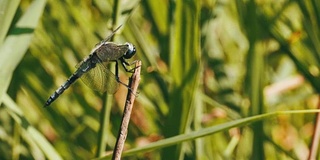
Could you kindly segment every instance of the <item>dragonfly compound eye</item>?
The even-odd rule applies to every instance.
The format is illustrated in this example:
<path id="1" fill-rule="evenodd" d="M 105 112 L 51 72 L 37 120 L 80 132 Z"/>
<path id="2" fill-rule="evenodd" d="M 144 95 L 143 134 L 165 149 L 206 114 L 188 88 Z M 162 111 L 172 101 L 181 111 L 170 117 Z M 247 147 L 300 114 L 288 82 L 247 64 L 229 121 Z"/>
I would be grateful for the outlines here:
<path id="1" fill-rule="evenodd" d="M 126 59 L 129 59 L 135 54 L 136 50 L 134 45 L 130 43 L 127 42 L 124 44 L 128 45 L 128 50 L 124 55 L 123 57 Z"/>

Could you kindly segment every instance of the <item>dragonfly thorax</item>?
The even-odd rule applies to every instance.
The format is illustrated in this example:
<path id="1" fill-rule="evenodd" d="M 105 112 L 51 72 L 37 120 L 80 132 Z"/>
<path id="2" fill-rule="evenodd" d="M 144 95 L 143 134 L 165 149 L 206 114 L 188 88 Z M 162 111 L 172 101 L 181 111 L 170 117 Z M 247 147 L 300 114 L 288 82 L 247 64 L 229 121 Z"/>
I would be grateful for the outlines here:
<path id="1" fill-rule="evenodd" d="M 128 49 L 127 52 L 122 56 L 126 59 L 130 59 L 136 52 L 135 46 L 132 44 L 127 42 L 124 44 L 128 46 Z"/>

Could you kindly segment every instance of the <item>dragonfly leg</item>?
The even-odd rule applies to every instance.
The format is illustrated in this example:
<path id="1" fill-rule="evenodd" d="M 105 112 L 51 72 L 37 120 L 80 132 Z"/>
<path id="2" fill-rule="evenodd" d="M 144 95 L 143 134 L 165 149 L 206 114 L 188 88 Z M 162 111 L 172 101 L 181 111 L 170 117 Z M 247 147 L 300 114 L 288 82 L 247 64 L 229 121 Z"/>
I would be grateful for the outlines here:
<path id="1" fill-rule="evenodd" d="M 118 61 L 116 61 L 115 68 L 115 74 L 117 82 L 123 85 L 130 90 L 130 93 L 131 91 L 136 97 L 137 95 L 137 94 L 132 92 L 132 88 L 131 89 L 128 85 L 121 81 L 120 80 L 118 72 Z M 132 72 L 136 67 L 132 69 L 130 69 L 130 70 L 125 67 L 128 65 L 130 65 L 128 62 L 120 60 L 123 62 L 121 63 L 124 68 L 127 72 L 129 72 L 134 73 Z"/>
<path id="2" fill-rule="evenodd" d="M 133 73 L 136 68 L 140 67 L 141 66 L 137 66 L 133 68 L 129 69 L 128 70 L 127 66 L 130 66 L 136 63 L 138 61 L 136 60 L 130 63 L 124 60 L 126 59 L 122 58 L 120 60 L 123 67 L 126 71 L 127 72 Z"/>
<path id="3" fill-rule="evenodd" d="M 116 62 L 115 67 L 115 74 L 117 82 L 118 82 L 122 84 L 128 88 L 130 87 L 124 83 L 120 81 L 119 74 L 118 61 L 114 61 Z"/>
<path id="4" fill-rule="evenodd" d="M 118 61 L 114 61 L 116 62 L 115 67 L 115 74 L 117 82 L 122 84 L 128 88 L 131 89 L 129 86 L 124 83 L 120 81 L 119 74 Z"/>
<path id="5" fill-rule="evenodd" d="M 116 62 L 115 67 L 115 75 L 118 82 L 119 80 L 119 75 L 118 71 L 119 69 L 118 65 L 118 61 L 114 61 Z"/>

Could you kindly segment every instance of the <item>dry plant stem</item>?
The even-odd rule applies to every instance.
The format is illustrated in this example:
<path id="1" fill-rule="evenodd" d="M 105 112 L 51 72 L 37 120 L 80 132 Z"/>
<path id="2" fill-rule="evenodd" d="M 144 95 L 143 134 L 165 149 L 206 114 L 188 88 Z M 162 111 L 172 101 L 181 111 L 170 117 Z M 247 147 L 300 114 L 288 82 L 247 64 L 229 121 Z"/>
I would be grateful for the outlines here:
<path id="1" fill-rule="evenodd" d="M 135 69 L 133 74 L 129 80 L 129 87 L 132 88 L 128 90 L 125 107 L 124 106 L 124 111 L 122 119 L 121 125 L 118 136 L 116 144 L 114 148 L 112 160 L 120 160 L 124 145 L 127 135 L 129 121 L 130 121 L 131 112 L 132 110 L 134 101 L 136 96 L 137 90 L 140 80 L 141 61 L 137 61 L 135 65 Z"/>
<path id="2" fill-rule="evenodd" d="M 311 160 L 316 159 L 318 149 L 319 145 L 320 137 L 320 114 L 318 113 L 317 112 L 316 118 L 315 127 L 313 135 L 312 142 L 309 155 L 308 160 Z M 320 109 L 320 95 L 318 95 L 318 108 L 316 109 Z"/>

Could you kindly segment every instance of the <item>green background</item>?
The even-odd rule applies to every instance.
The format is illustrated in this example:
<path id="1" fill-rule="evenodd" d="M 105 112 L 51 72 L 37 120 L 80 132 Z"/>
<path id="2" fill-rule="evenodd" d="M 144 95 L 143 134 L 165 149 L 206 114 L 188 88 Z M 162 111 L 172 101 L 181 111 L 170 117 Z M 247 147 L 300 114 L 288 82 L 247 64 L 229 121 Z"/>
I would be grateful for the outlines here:
<path id="1" fill-rule="evenodd" d="M 141 81 L 132 114 L 125 149 L 130 151 L 124 153 L 126 159 L 306 159 L 311 148 L 312 136 L 315 125 L 315 108 L 319 105 L 320 79 L 320 35 L 319 31 L 320 19 L 320 3 L 316 0 L 145 0 L 90 0 L 79 1 L 75 0 L 58 1 L 52 0 L 0 0 L 0 159 L 88 159 L 109 156 L 113 149 L 121 120 L 127 89 L 122 84 L 116 95 L 109 95 L 93 91 L 80 81 L 76 82 L 48 108 L 42 107 L 46 100 L 75 70 L 76 64 L 86 57 L 98 42 L 109 35 L 113 29 L 123 24 L 122 28 L 115 35 L 113 41 L 120 44 L 130 42 L 136 46 L 137 52 L 131 61 L 142 60 Z M 120 80 L 127 83 L 130 74 L 121 69 Z"/>

